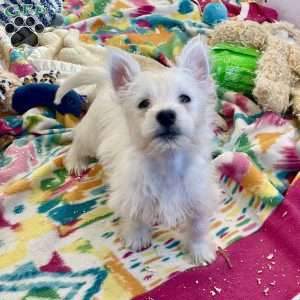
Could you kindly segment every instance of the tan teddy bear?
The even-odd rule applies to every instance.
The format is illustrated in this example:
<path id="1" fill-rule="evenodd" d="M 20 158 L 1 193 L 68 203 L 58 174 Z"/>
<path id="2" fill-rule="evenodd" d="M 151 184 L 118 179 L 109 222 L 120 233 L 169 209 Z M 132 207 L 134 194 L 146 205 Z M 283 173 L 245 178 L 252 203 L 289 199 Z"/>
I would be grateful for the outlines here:
<path id="1" fill-rule="evenodd" d="M 300 120 L 300 31 L 295 28 L 292 24 L 285 22 L 259 24 L 251 21 L 229 21 L 217 26 L 211 35 L 209 42 L 211 46 L 224 42 L 236 43 L 248 47 L 252 47 L 261 51 L 262 55 L 258 63 L 256 82 L 253 94 L 259 104 L 266 110 L 271 110 L 278 113 L 285 112 L 290 105 L 290 96 L 294 113 Z"/>

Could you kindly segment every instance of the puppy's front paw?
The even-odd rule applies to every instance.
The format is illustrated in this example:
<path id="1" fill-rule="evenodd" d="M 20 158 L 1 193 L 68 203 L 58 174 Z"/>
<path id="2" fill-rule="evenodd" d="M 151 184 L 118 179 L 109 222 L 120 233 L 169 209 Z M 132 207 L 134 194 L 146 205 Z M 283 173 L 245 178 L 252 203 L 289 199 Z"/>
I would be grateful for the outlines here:
<path id="1" fill-rule="evenodd" d="M 88 163 L 84 161 L 67 161 L 65 164 L 65 166 L 70 175 L 75 176 L 80 176 L 85 173 L 88 168 Z"/>
<path id="2" fill-rule="evenodd" d="M 192 259 L 194 264 L 199 265 L 206 265 L 212 263 L 216 258 L 216 253 L 217 247 L 213 241 L 208 238 L 207 239 L 193 243 L 191 244 L 189 248 Z"/>
<path id="3" fill-rule="evenodd" d="M 67 155 L 65 161 L 65 166 L 70 175 L 75 176 L 79 176 L 83 174 L 88 168 L 88 159 L 84 157 L 80 157 L 79 155 L 74 155 L 74 152 L 72 148 L 69 153 Z"/>
<path id="4" fill-rule="evenodd" d="M 123 237 L 125 244 L 125 246 L 129 248 L 134 251 L 140 251 L 145 249 L 151 246 L 151 234 L 150 230 L 146 227 L 143 227 L 139 228 L 135 228 L 137 229 L 127 231 L 123 233 Z"/>

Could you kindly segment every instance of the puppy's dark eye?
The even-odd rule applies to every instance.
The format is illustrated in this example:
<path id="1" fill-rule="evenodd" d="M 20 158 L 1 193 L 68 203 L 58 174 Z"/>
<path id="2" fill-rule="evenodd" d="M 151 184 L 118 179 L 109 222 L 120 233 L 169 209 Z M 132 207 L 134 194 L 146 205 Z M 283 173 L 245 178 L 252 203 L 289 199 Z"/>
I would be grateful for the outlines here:
<path id="1" fill-rule="evenodd" d="M 145 99 L 143 100 L 138 104 L 138 108 L 141 109 L 145 109 L 149 107 L 150 105 L 150 101 L 149 99 Z"/>
<path id="2" fill-rule="evenodd" d="M 191 102 L 191 98 L 187 95 L 183 94 L 179 96 L 180 102 L 183 103 L 187 103 Z"/>

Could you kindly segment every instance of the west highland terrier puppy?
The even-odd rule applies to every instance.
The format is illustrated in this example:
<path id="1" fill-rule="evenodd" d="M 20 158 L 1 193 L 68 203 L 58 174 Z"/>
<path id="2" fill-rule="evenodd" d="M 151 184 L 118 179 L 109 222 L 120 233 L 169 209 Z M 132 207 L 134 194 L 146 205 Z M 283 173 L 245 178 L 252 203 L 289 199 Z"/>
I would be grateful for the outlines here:
<path id="1" fill-rule="evenodd" d="M 214 112 L 214 88 L 209 72 L 209 65 L 207 53 L 198 36 L 189 41 L 177 59 L 176 66 L 158 71 L 142 71 L 139 64 L 130 54 L 118 49 L 109 49 L 107 69 L 86 69 L 64 82 L 57 93 L 55 103 L 59 104 L 64 94 L 73 88 L 85 84 L 98 84 L 98 94 L 88 111 L 75 130 L 73 143 L 66 157 L 65 163 L 67 170 L 80 175 L 87 167 L 89 157 L 97 157 L 104 167 L 108 175 L 110 191 L 109 205 L 123 218 L 122 234 L 127 246 L 134 250 L 140 250 L 151 245 L 151 225 L 159 223 L 172 227 L 182 223 L 185 224 L 185 234 L 188 248 L 195 264 L 205 264 L 214 261 L 216 254 L 216 248 L 209 234 L 209 221 L 216 209 L 219 193 L 211 161 L 211 149 L 213 133 L 212 123 Z"/>

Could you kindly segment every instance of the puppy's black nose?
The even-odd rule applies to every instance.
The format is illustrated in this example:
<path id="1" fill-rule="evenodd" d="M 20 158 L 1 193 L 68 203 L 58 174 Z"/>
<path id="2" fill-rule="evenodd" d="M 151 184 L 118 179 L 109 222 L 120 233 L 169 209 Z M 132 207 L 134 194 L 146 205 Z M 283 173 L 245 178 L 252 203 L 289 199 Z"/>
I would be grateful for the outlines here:
<path id="1" fill-rule="evenodd" d="M 163 110 L 159 112 L 156 117 L 158 122 L 163 126 L 166 127 L 170 127 L 175 124 L 176 118 L 176 113 L 172 110 Z"/>

